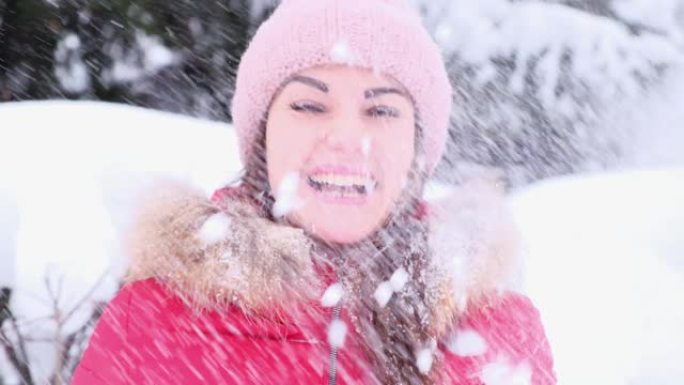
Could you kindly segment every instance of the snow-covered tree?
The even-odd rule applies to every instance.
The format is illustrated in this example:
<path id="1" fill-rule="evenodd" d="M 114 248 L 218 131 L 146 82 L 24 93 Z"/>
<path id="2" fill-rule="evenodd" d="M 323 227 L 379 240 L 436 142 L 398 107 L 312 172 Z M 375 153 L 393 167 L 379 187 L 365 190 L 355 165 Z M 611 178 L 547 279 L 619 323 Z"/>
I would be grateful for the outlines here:
<path id="1" fill-rule="evenodd" d="M 605 121 L 618 111 L 639 102 L 650 89 L 658 86 L 666 73 L 680 64 L 684 55 L 674 33 L 657 33 L 645 28 L 637 29 L 615 15 L 614 4 L 607 2 L 583 2 L 584 10 L 572 6 L 581 2 L 558 2 L 487 0 L 447 0 L 441 1 L 416 1 L 448 59 L 450 72 L 456 91 L 450 143 L 442 176 L 447 179 L 454 179 L 453 167 L 461 169 L 463 164 L 474 163 L 503 169 L 510 183 L 519 184 L 549 176 L 610 165 L 623 154 L 621 127 L 606 128 Z M 629 14 L 625 4 L 621 14 Z"/>

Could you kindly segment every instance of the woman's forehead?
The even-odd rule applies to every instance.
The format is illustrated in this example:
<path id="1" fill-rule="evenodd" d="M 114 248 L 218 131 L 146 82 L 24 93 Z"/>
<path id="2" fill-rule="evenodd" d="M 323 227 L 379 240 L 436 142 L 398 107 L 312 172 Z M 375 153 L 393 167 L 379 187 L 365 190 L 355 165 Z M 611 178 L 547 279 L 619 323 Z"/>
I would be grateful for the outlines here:
<path id="1" fill-rule="evenodd" d="M 397 89 L 403 93 L 407 93 L 405 87 L 399 82 L 389 75 L 366 68 L 343 65 L 329 65 L 325 66 L 313 67 L 296 73 L 285 81 L 289 84 L 293 80 L 302 80 L 306 83 L 322 90 L 326 89 L 328 90 L 343 87 L 348 88 L 371 89 Z"/>

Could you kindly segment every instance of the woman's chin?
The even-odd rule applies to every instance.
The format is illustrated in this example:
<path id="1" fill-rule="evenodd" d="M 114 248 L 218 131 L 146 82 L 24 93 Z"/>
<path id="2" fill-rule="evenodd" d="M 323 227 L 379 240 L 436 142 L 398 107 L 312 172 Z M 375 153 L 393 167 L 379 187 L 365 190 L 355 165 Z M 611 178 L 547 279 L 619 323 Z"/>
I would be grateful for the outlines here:
<path id="1" fill-rule="evenodd" d="M 338 220 L 332 221 L 327 221 L 322 223 L 319 221 L 306 223 L 303 227 L 313 236 L 327 243 L 350 244 L 361 241 L 374 232 L 377 226 L 368 224 L 350 223 L 354 221 L 345 221 L 344 218 L 335 218 Z"/>
<path id="2" fill-rule="evenodd" d="M 360 234 L 362 233 L 347 233 L 340 231 L 328 231 L 318 232 L 313 228 L 312 233 L 313 235 L 323 241 L 328 243 L 347 244 L 352 244 L 361 241 L 371 233 Z"/>

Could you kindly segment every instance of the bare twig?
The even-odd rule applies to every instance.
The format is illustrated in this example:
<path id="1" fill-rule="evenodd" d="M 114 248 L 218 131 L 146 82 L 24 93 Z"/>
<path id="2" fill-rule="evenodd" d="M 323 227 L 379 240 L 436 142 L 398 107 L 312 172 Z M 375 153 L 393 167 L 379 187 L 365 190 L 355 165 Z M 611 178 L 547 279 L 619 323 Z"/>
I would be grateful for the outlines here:
<path id="1" fill-rule="evenodd" d="M 22 379 L 25 379 L 25 385 L 33 385 L 34 382 L 31 373 L 29 365 L 29 360 L 26 347 L 26 343 L 18 325 L 17 320 L 10 311 L 10 318 L 11 324 L 13 329 L 16 334 L 18 351 L 22 362 L 21 368 L 18 368 L 20 372 Z"/>
<path id="2" fill-rule="evenodd" d="M 35 385 L 30 369 L 29 360 L 26 347 L 27 342 L 50 342 L 54 344 L 56 361 L 55 370 L 50 377 L 48 383 L 54 385 L 64 385 L 72 375 L 79 361 L 85 347 L 90 331 L 100 317 L 105 307 L 106 302 L 95 302 L 94 307 L 88 319 L 76 330 L 66 336 L 64 330 L 68 321 L 91 299 L 94 293 L 102 284 L 108 272 L 104 272 L 83 296 L 66 312 L 60 307 L 63 293 L 63 277 L 55 280 L 46 275 L 44 281 L 48 296 L 47 302 L 51 305 L 50 315 L 36 320 L 22 322 L 22 329 L 9 308 L 11 289 L 3 287 L 0 293 L 0 348 L 4 349 L 9 361 L 21 378 L 21 385 Z M 27 322 L 34 323 L 49 320 L 54 322 L 56 327 L 53 337 L 43 338 L 25 335 L 20 332 Z"/>
<path id="3" fill-rule="evenodd" d="M 62 385 L 63 381 L 62 374 L 62 368 L 64 364 L 63 360 L 65 355 L 64 348 L 64 344 L 62 338 L 62 331 L 64 327 L 65 321 L 62 316 L 62 313 L 59 304 L 59 298 L 61 295 L 61 276 L 58 282 L 57 292 L 53 293 L 50 287 L 47 276 L 46 280 L 48 287 L 48 291 L 50 294 L 52 305 L 52 311 L 53 317 L 56 327 L 54 338 L 55 352 L 55 369 L 51 376 L 49 383 L 55 385 Z"/>
<path id="4" fill-rule="evenodd" d="M 105 278 L 110 272 L 105 270 L 100 276 L 95 283 L 88 291 L 74 306 L 71 310 L 67 312 L 65 316 L 65 320 L 70 319 L 77 310 L 90 298 L 91 298 L 96 289 L 101 285 Z"/>
<path id="5" fill-rule="evenodd" d="M 106 302 L 98 302 L 95 306 L 89 320 L 80 328 L 69 335 L 65 340 L 65 348 L 64 350 L 67 356 L 64 361 L 68 377 L 74 372 L 79 362 L 84 350 L 86 341 L 88 337 L 88 332 L 95 324 L 102 314 L 106 306 Z M 71 351 L 74 346 L 78 347 L 76 351 Z"/>
<path id="6" fill-rule="evenodd" d="M 33 381 L 27 363 L 22 361 L 17 351 L 14 347 L 12 343 L 2 330 L 0 333 L 0 344 L 1 344 L 9 361 L 15 369 L 20 376 L 22 385 L 33 385 Z"/>
<path id="7" fill-rule="evenodd" d="M 11 295 L 11 289 L 7 287 L 2 287 L 0 290 L 0 327 L 3 325 L 5 320 L 9 318 L 10 314 L 9 309 L 9 303 Z"/>
<path id="8" fill-rule="evenodd" d="M 88 320 L 77 330 L 63 338 L 63 331 L 66 323 L 79 309 L 83 307 L 87 300 L 91 298 L 96 289 L 100 286 L 109 272 L 105 271 L 96 281 L 84 296 L 67 312 L 64 314 L 59 306 L 59 294 L 61 294 L 61 283 L 58 288 L 57 297 L 51 293 L 53 305 L 54 320 L 57 326 L 56 333 L 54 340 L 56 349 L 56 360 L 55 371 L 51 377 L 50 383 L 54 385 L 62 385 L 70 376 L 78 361 L 81 351 L 78 355 L 70 354 L 73 346 L 77 342 L 82 342 L 86 337 L 86 333 L 89 327 L 93 325 L 99 318 L 102 312 L 102 305 L 100 304 L 94 308 Z"/>
<path id="9" fill-rule="evenodd" d="M 0 342 L 9 360 L 20 376 L 22 385 L 35 385 L 30 371 L 27 352 L 25 346 L 25 341 L 21 334 L 16 320 L 9 307 L 11 296 L 11 289 L 7 288 L 2 288 L 0 296 L 0 328 Z M 4 327 L 4 323 L 9 320 L 18 342 L 13 343 L 6 333 Z"/>

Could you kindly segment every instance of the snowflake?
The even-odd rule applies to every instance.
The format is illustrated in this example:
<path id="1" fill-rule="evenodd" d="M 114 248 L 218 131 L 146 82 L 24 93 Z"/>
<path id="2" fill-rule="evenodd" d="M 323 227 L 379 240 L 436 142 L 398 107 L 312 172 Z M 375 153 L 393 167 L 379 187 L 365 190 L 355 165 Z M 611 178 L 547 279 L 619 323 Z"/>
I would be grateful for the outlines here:
<path id="1" fill-rule="evenodd" d="M 347 325 L 341 320 L 333 320 L 330 325 L 328 331 L 328 341 L 332 347 L 338 348 L 343 347 L 347 332 Z"/>
<path id="2" fill-rule="evenodd" d="M 207 218 L 198 233 L 198 238 L 206 245 L 212 245 L 228 237 L 230 232 L 231 219 L 225 213 L 217 213 Z"/>
<path id="3" fill-rule="evenodd" d="M 325 307 L 332 307 L 337 305 L 341 300 L 344 295 L 344 289 L 341 283 L 335 283 L 327 288 L 323 295 L 321 299 L 321 304 Z"/>
<path id="4" fill-rule="evenodd" d="M 487 350 L 487 346 L 485 341 L 478 333 L 473 330 L 459 330 L 449 343 L 448 346 L 449 351 L 459 356 L 466 357 L 483 355 Z"/>

